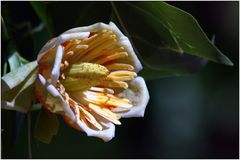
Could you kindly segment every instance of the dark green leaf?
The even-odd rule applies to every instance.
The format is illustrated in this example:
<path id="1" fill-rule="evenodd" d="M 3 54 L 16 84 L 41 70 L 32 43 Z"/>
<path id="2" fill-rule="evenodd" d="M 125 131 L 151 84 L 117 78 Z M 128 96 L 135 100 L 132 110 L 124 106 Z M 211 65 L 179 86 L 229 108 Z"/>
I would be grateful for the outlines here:
<path id="1" fill-rule="evenodd" d="M 34 47 L 34 54 L 36 58 L 40 50 L 51 37 L 50 36 L 46 28 L 42 22 L 40 25 L 35 28 L 32 29 L 30 35 L 33 41 Z"/>
<path id="2" fill-rule="evenodd" d="M 176 75 L 194 73 L 200 70 L 206 64 L 208 60 L 225 64 L 232 65 L 231 61 L 218 50 L 209 40 L 200 27 L 195 19 L 189 14 L 181 10 L 162 2 L 112 2 L 113 13 L 109 2 L 66 2 L 60 3 L 50 2 L 30 2 L 48 29 L 51 34 L 55 36 L 71 28 L 88 25 L 98 22 L 103 22 L 108 23 L 110 19 L 114 20 L 116 24 L 120 25 L 122 29 L 130 39 L 134 45 L 135 50 L 137 50 L 138 56 L 144 64 L 144 70 L 141 74 L 145 75 L 146 71 L 153 73 L 159 77 L 171 75 Z"/>
<path id="3" fill-rule="evenodd" d="M 59 3 L 54 2 L 48 3 L 50 2 L 31 2 L 32 5 L 38 15 L 46 26 L 48 30 L 51 34 L 52 36 L 56 36 L 67 30 L 72 28 L 77 27 L 88 25 L 99 22 L 103 22 L 108 23 L 110 19 L 111 9 L 110 3 L 108 2 L 57 2 Z"/>
<path id="4" fill-rule="evenodd" d="M 50 143 L 53 136 L 57 134 L 59 126 L 59 122 L 57 118 L 57 115 L 47 111 L 43 109 L 42 109 L 38 116 L 35 127 L 34 133 L 34 137 L 40 141 L 44 143 L 50 144 L 48 143 Z"/>
<path id="5" fill-rule="evenodd" d="M 172 72 L 162 70 L 158 70 L 147 68 L 149 67 L 144 67 L 143 70 L 141 70 L 138 74 L 139 76 L 144 77 L 145 80 L 152 80 L 160 78 L 163 78 L 171 76 L 179 76 L 179 74 Z"/>
<path id="6" fill-rule="evenodd" d="M 216 48 L 207 37 L 195 19 L 189 14 L 175 7 L 171 6 L 164 2 L 112 2 L 115 15 L 125 34 L 130 38 L 139 54 L 139 56 L 148 70 L 152 69 L 158 72 L 167 70 L 171 73 L 179 74 L 192 73 L 199 70 L 206 64 L 206 60 L 208 60 L 228 65 L 233 65 L 231 61 Z"/>
<path id="7" fill-rule="evenodd" d="M 141 52 L 146 53 L 153 53 L 145 56 L 143 61 L 152 62 L 150 63 L 144 63 L 144 65 L 143 69 L 140 73 L 140 75 L 149 80 L 150 79 L 165 77 L 171 76 L 182 75 L 193 73 L 197 72 L 198 71 L 204 67 L 207 63 L 207 59 L 187 54 L 185 52 L 179 55 L 177 52 L 167 48 L 161 47 L 157 47 L 141 39 L 136 38 L 134 42 L 135 42 L 135 46 L 141 46 L 142 48 Z"/>
<path id="8" fill-rule="evenodd" d="M 52 15 L 48 14 L 47 9 L 47 3 L 45 2 L 40 2 L 34 1 L 36 2 L 30 2 L 32 6 L 36 12 L 37 14 L 40 18 L 47 28 L 50 34 L 53 33 L 52 23 L 51 18 L 50 16 Z"/>

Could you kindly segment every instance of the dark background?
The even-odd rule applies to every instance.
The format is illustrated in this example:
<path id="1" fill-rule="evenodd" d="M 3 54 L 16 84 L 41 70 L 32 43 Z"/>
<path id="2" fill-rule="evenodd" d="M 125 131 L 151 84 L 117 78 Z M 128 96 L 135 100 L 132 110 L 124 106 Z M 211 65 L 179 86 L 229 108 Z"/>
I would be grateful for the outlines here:
<path id="1" fill-rule="evenodd" d="M 150 100 L 144 118 L 137 118 L 121 119 L 122 125 L 116 127 L 115 138 L 109 142 L 105 143 L 101 140 L 93 137 L 87 137 L 84 133 L 80 133 L 66 125 L 59 116 L 60 126 L 58 135 L 54 137 L 52 141 L 49 145 L 38 142 L 32 137 L 32 150 L 33 158 L 238 158 L 239 154 L 239 72 L 239 6 L 238 2 L 167 2 L 188 12 L 195 17 L 209 38 L 213 35 L 216 37 L 215 44 L 223 53 L 231 59 L 234 64 L 233 67 L 226 66 L 210 62 L 200 72 L 190 76 L 166 78 L 148 81 L 146 82 L 150 93 Z M 16 141 L 15 136 L 16 131 L 15 127 L 16 121 L 20 121 L 16 116 L 16 112 L 1 110 L 2 140 L 2 158 L 28 158 L 26 118 L 23 127 Z M 8 14 L 12 15 L 14 21 L 19 22 L 27 19 L 31 21 L 32 27 L 41 23 L 28 2 L 2 2 L 2 10 L 8 8 Z M 18 46 L 20 54 L 32 61 L 35 57 L 29 54 L 34 50 L 26 46 Z M 38 112 L 32 112 L 32 127 L 33 129 Z M 16 38 L 22 35 L 15 35 Z"/>

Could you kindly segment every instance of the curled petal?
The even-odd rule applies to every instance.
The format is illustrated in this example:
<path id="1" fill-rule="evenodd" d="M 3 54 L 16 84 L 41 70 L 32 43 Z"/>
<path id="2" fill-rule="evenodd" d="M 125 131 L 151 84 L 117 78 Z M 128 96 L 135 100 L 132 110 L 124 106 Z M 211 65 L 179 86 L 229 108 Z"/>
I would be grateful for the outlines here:
<path id="1" fill-rule="evenodd" d="M 59 79 L 60 71 L 61 63 L 63 55 L 63 48 L 60 44 L 57 49 L 55 60 L 53 68 L 51 74 L 52 83 L 55 84 L 56 84 L 57 80 Z"/>
<path id="2" fill-rule="evenodd" d="M 104 127 L 104 129 L 102 130 L 94 130 L 90 128 L 82 121 L 78 119 L 77 118 L 75 122 L 71 120 L 70 120 L 68 116 L 65 116 L 63 113 L 63 117 L 64 119 L 69 125 L 78 130 L 84 131 L 89 136 L 97 137 L 102 139 L 106 142 L 111 140 L 115 135 L 115 125 L 113 123 L 109 122 L 107 122 L 101 121 L 101 123 Z"/>
<path id="3" fill-rule="evenodd" d="M 81 32 L 79 33 L 75 33 L 63 34 L 57 37 L 52 39 L 44 45 L 44 46 L 40 51 L 38 56 L 37 61 L 39 61 L 43 55 L 47 53 L 48 50 L 54 47 L 59 45 L 64 42 L 68 40 L 75 39 L 80 39 L 87 38 L 90 34 L 90 32 Z"/>
<path id="4" fill-rule="evenodd" d="M 110 141 L 115 135 L 115 125 L 111 123 L 107 123 L 105 124 L 107 128 L 101 131 L 97 131 L 90 128 L 84 123 L 82 121 L 78 120 L 77 123 L 80 128 L 84 131 L 85 131 L 88 136 L 91 136 L 98 137 L 104 140 L 105 141 Z"/>
<path id="5" fill-rule="evenodd" d="M 134 51 L 132 46 L 128 38 L 125 36 L 124 35 L 113 22 L 110 22 L 109 24 L 112 28 L 113 32 L 119 37 L 119 41 L 118 43 L 119 45 L 124 47 L 127 51 L 129 54 L 129 58 L 126 59 L 130 62 L 128 63 L 132 64 L 135 68 L 135 71 L 138 72 L 141 70 L 142 70 L 142 66 Z"/>
<path id="6" fill-rule="evenodd" d="M 128 38 L 127 37 L 123 39 L 123 37 L 118 43 L 119 45 L 124 47 L 129 54 L 125 61 L 126 62 L 133 65 L 135 67 L 135 71 L 138 72 L 142 70 L 142 66 L 135 53 L 130 42 Z"/>
<path id="7" fill-rule="evenodd" d="M 41 84 L 52 96 L 56 98 L 62 103 L 62 107 L 64 111 L 69 117 L 72 121 L 75 121 L 75 117 L 72 111 L 69 106 L 65 101 L 62 96 L 54 86 L 48 82 L 46 80 L 40 73 L 38 76 L 38 77 Z"/>
<path id="8" fill-rule="evenodd" d="M 125 118 L 134 117 L 143 117 L 145 112 L 145 109 L 149 100 L 149 95 L 144 79 L 141 77 L 137 77 L 129 83 L 129 88 L 120 93 L 119 96 L 127 98 L 132 102 L 133 106 L 134 107 L 130 110 L 126 112 L 120 112 L 121 117 Z M 116 109 L 115 112 L 117 112 L 121 111 L 121 109 Z"/>
<path id="9" fill-rule="evenodd" d="M 92 25 L 81 27 L 74 28 L 69 30 L 63 33 L 67 34 L 72 33 L 84 32 L 88 32 L 91 31 L 89 32 L 94 32 L 105 29 L 112 30 L 112 28 L 108 25 L 104 23 L 100 22 L 101 23 L 96 23 Z"/>

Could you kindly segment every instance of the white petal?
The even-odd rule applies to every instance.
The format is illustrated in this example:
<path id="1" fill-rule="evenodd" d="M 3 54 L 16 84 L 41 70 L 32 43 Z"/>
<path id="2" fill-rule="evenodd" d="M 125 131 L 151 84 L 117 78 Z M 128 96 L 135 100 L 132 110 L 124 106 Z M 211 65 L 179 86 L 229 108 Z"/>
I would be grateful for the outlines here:
<path id="1" fill-rule="evenodd" d="M 128 57 L 126 57 L 126 61 L 127 60 L 129 64 L 133 65 L 135 69 L 135 72 L 139 72 L 143 68 L 138 58 L 135 53 L 129 40 L 128 41 L 128 37 L 127 39 L 122 39 L 118 41 L 118 43 L 119 45 L 124 47 L 126 50 L 128 54 Z"/>
<path id="2" fill-rule="evenodd" d="M 123 38 L 124 40 L 125 36 L 127 38 L 119 29 L 115 24 L 116 23 L 110 22 L 109 25 L 111 26 L 112 30 L 113 32 L 114 30 L 114 32 L 119 38 Z"/>
<path id="3" fill-rule="evenodd" d="M 80 27 L 74 28 L 69 30 L 63 33 L 71 33 L 86 32 L 94 32 L 99 31 L 104 29 L 111 30 L 112 30 L 111 26 L 101 22 L 100 23 L 96 23 L 92 25 Z"/>
<path id="4" fill-rule="evenodd" d="M 33 62 L 28 63 L 11 72 L 10 72 L 2 77 L 1 88 L 1 93 L 8 91 L 12 89 L 23 82 L 37 66 L 37 61 L 33 61 Z"/>
<path id="5" fill-rule="evenodd" d="M 52 39 L 51 41 L 47 42 L 44 46 L 40 51 L 38 55 L 38 56 L 37 60 L 39 61 L 44 54 L 47 53 L 47 52 L 49 49 L 59 45 L 64 42 L 68 40 L 75 39 L 82 39 L 87 38 L 90 34 L 90 32 L 81 32 L 77 33 L 73 33 L 65 34 L 65 33 L 57 37 Z"/>
<path id="6" fill-rule="evenodd" d="M 53 68 L 51 74 L 51 81 L 52 79 L 51 83 L 53 84 L 57 84 L 56 83 L 59 78 L 60 74 L 60 70 L 62 58 L 63 57 L 64 47 L 63 47 L 60 45 L 59 45 L 56 52 L 55 60 Z"/>
<path id="7" fill-rule="evenodd" d="M 141 77 L 137 77 L 129 83 L 129 88 L 120 93 L 119 96 L 127 98 L 132 102 L 133 106 L 134 107 L 130 110 L 126 112 L 119 113 L 120 116 L 124 118 L 135 117 L 143 117 L 144 115 L 145 109 L 149 100 L 149 95 L 147 87 L 143 78 Z"/>
<path id="8" fill-rule="evenodd" d="M 117 35 L 119 39 L 118 43 L 119 45 L 124 47 L 127 51 L 129 55 L 127 58 L 130 64 L 134 66 L 136 72 L 140 72 L 138 71 L 142 70 L 142 66 L 138 58 L 135 53 L 131 43 L 130 43 L 129 39 L 125 36 L 124 35 L 113 22 L 111 22 L 108 24 L 112 27 L 112 31 Z"/>
<path id="9" fill-rule="evenodd" d="M 76 122 L 81 129 L 86 132 L 87 135 L 90 136 L 98 137 L 102 139 L 106 142 L 106 141 L 110 141 L 115 135 L 115 125 L 111 123 L 108 123 L 104 124 L 108 127 L 107 128 L 101 131 L 97 131 L 90 128 L 84 123 L 82 121 L 78 120 Z"/>
<path id="10" fill-rule="evenodd" d="M 72 121 L 76 121 L 74 114 L 67 103 L 66 103 L 64 99 L 58 91 L 52 84 L 48 83 L 44 77 L 40 74 L 38 76 L 40 82 L 46 89 L 50 94 L 56 98 L 61 101 L 62 105 L 64 111 Z"/>

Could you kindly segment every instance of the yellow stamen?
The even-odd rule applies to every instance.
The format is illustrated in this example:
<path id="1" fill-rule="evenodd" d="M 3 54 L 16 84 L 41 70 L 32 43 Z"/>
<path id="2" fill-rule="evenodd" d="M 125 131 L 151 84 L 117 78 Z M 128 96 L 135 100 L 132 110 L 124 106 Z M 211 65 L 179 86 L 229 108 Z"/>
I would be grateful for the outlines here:
<path id="1" fill-rule="evenodd" d="M 84 96 L 82 97 L 86 97 L 85 100 L 98 103 L 105 103 L 111 98 L 107 96 L 102 93 L 93 92 L 89 91 L 85 91 L 83 94 Z"/>
<path id="2" fill-rule="evenodd" d="M 118 70 L 130 70 L 130 71 L 134 70 L 134 67 L 132 65 L 120 63 L 113 63 L 113 64 L 105 66 L 109 71 Z"/>
<path id="3" fill-rule="evenodd" d="M 66 60 L 74 54 L 74 52 L 72 51 L 68 51 L 70 52 L 66 52 L 66 54 L 64 54 L 63 60 Z"/>
<path id="4" fill-rule="evenodd" d="M 61 74 L 61 78 L 64 79 L 66 78 L 64 74 L 65 73 Z"/>
<path id="5" fill-rule="evenodd" d="M 92 49 L 93 49 L 99 45 L 100 45 L 105 41 L 109 39 L 110 39 L 114 38 L 112 36 L 112 32 L 105 32 L 107 33 L 100 34 L 95 37 L 90 41 L 86 43 L 89 46 L 88 49 L 84 50 L 85 51 L 77 52 L 79 53 L 74 55 L 76 56 L 71 57 L 71 62 L 74 63 L 80 60 L 82 56 L 83 56 L 89 51 Z"/>
<path id="6" fill-rule="evenodd" d="M 134 72 L 130 71 L 113 71 L 115 72 L 111 72 L 107 77 L 107 79 L 116 80 L 124 81 L 129 80 L 135 79 L 134 78 L 138 75 Z"/>
<path id="7" fill-rule="evenodd" d="M 110 105 L 123 108 L 128 109 L 132 108 L 133 105 L 128 103 L 126 103 L 122 101 L 117 101 L 112 99 L 108 101 L 107 104 Z"/>
<path id="8" fill-rule="evenodd" d="M 61 82 L 65 87 L 68 92 L 83 91 L 88 89 L 93 86 L 98 85 L 101 83 L 98 81 L 92 80 L 94 79 L 84 78 L 76 78 L 66 77 L 66 78 L 61 80 Z"/>
<path id="9" fill-rule="evenodd" d="M 121 71 L 114 71 L 110 73 L 110 75 L 115 76 L 127 76 L 128 75 L 132 76 L 136 76 L 138 75 L 134 72 L 130 71 L 123 71 L 119 70 Z"/>
<path id="10" fill-rule="evenodd" d="M 90 103 L 104 107 L 104 106 L 107 107 L 112 106 L 119 107 L 127 109 L 130 109 L 132 106 L 132 104 L 130 104 L 129 100 L 124 98 L 118 98 L 115 96 L 111 94 L 106 94 L 99 92 L 86 91 L 82 93 L 74 93 L 73 96 L 77 99 L 79 103 L 86 105 L 88 105 Z"/>
<path id="11" fill-rule="evenodd" d="M 98 36 L 99 36 L 99 33 L 93 35 L 92 36 L 85 39 L 84 38 L 82 42 L 86 44 L 87 43 L 91 42 L 93 40 Z"/>
<path id="12" fill-rule="evenodd" d="M 88 111 L 83 108 L 84 107 L 79 106 L 80 110 L 81 110 L 85 117 L 88 121 L 89 122 L 99 130 L 102 130 L 103 128 L 96 120 Z"/>
<path id="13" fill-rule="evenodd" d="M 108 109 L 104 108 L 101 108 L 100 106 L 92 104 L 91 102 L 89 105 L 90 110 L 91 109 L 96 113 L 102 117 L 114 123 L 115 124 L 119 125 L 122 123 L 118 120 L 120 117 L 120 116 L 112 112 Z"/>
<path id="14" fill-rule="evenodd" d="M 65 46 L 64 50 L 66 53 L 67 49 L 68 51 L 71 46 L 72 48 L 72 43 L 69 41 L 67 45 Z"/>
<path id="15" fill-rule="evenodd" d="M 81 55 L 85 53 L 86 52 L 83 52 L 87 50 L 89 46 L 87 45 L 77 45 L 76 47 L 72 48 L 72 50 L 74 53 L 70 58 L 69 56 L 69 60 L 72 64 L 75 63 L 77 60 L 76 56 L 77 57 L 83 56 Z"/>
<path id="16" fill-rule="evenodd" d="M 109 50 L 113 53 L 117 52 L 121 52 L 124 51 L 124 47 L 120 47 L 112 49 Z"/>
<path id="17" fill-rule="evenodd" d="M 114 94 L 114 90 L 113 90 L 109 88 L 102 88 L 96 87 L 92 87 L 88 90 L 99 92 L 107 93 Z"/>
<path id="18" fill-rule="evenodd" d="M 113 88 L 111 87 L 116 88 L 114 87 L 119 88 L 117 87 L 122 88 L 128 88 L 128 84 L 126 82 L 118 81 L 110 81 L 104 80 L 106 81 L 102 81 L 100 84 L 100 85 L 106 87 L 111 88 Z"/>
<path id="19" fill-rule="evenodd" d="M 69 65 L 68 61 L 64 60 L 64 63 L 61 64 L 60 69 L 62 71 L 66 69 Z"/>
<path id="20" fill-rule="evenodd" d="M 108 40 L 103 43 L 97 47 L 90 51 L 88 53 L 85 57 L 81 58 L 81 61 L 85 61 L 88 62 L 92 60 L 101 55 L 102 55 L 101 53 L 103 49 L 105 49 L 113 45 L 117 40 L 114 38 L 112 38 Z"/>
<path id="21" fill-rule="evenodd" d="M 65 54 L 66 53 L 73 50 L 76 46 L 78 46 L 80 42 L 78 43 L 72 43 L 74 42 L 70 40 L 66 47 L 64 49 Z"/>
<path id="22" fill-rule="evenodd" d="M 69 65 L 68 61 L 65 60 L 64 63 L 64 64 L 67 68 Z"/>
<path id="23" fill-rule="evenodd" d="M 104 57 L 100 59 L 95 61 L 95 63 L 100 64 L 102 64 L 112 60 L 114 60 L 128 56 L 128 53 L 126 52 L 118 52 L 114 54 L 106 57 Z"/>

